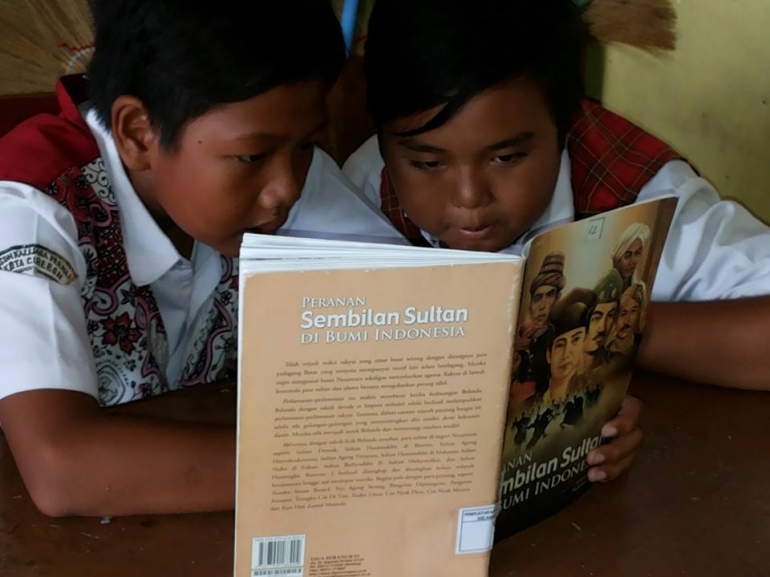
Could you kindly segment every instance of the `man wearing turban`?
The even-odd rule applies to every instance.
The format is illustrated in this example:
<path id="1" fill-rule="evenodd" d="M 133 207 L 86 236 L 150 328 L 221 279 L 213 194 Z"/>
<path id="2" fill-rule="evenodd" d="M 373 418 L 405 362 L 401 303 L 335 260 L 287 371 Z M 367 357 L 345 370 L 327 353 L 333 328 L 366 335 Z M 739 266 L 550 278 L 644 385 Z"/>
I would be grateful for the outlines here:
<path id="1" fill-rule="evenodd" d="M 530 326 L 534 326 L 530 336 L 530 380 L 534 382 L 536 392 L 541 394 L 547 389 L 550 372 L 546 355 L 550 343 L 549 326 L 549 315 L 553 306 L 557 303 L 566 284 L 566 279 L 564 275 L 565 257 L 564 253 L 556 251 L 547 254 L 544 258 L 539 271 L 532 281 L 529 288 L 530 298 Z"/>

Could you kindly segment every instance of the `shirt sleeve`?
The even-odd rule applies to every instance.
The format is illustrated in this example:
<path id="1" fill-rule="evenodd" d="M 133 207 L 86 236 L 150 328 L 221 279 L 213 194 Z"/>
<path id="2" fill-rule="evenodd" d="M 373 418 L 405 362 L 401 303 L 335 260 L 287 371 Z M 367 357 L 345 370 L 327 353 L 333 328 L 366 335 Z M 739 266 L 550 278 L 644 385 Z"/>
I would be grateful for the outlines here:
<path id="1" fill-rule="evenodd" d="M 344 175 L 334 160 L 320 149 L 316 149 L 309 173 L 300 199 L 295 205 L 280 232 L 287 235 L 337 239 L 356 241 L 397 244 L 409 244 L 406 240 L 384 216 L 378 206 L 365 197 L 355 185 Z"/>
<path id="2" fill-rule="evenodd" d="M 44 193 L 26 185 L 0 181 L 0 328 L 0 362 L 3 377 L 0 381 L 0 399 L 21 392 L 39 389 L 56 389 L 77 391 L 98 397 L 96 372 L 80 294 L 86 272 L 86 262 L 78 247 L 76 226 L 69 212 Z"/>
<path id="3" fill-rule="evenodd" d="M 377 207 L 381 207 L 380 191 L 384 161 L 380 152 L 377 136 L 372 136 L 352 154 L 344 164 L 342 170 L 345 175 L 367 199 Z"/>
<path id="4" fill-rule="evenodd" d="M 700 301 L 733 299 L 770 294 L 770 229 L 738 203 L 721 199 L 712 185 L 696 175 L 690 166 L 682 161 L 674 161 L 665 165 L 657 175 L 640 192 L 638 202 L 672 194 L 678 197 L 679 201 L 664 249 L 652 293 L 653 301 Z"/>

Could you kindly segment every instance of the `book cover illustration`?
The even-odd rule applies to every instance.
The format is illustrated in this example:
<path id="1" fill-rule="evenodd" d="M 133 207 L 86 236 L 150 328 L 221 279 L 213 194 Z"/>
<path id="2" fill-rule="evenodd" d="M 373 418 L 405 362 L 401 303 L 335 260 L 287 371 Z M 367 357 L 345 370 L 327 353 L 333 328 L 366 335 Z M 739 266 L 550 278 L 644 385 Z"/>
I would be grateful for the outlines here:
<path id="1" fill-rule="evenodd" d="M 588 488 L 586 454 L 604 442 L 600 428 L 618 412 L 631 379 L 633 362 L 643 334 L 647 304 L 676 203 L 674 197 L 636 205 L 551 230 L 533 240 L 528 255 L 513 354 L 513 368 L 499 488 L 499 514 L 496 527 L 496 540 L 503 539 L 558 511 Z"/>

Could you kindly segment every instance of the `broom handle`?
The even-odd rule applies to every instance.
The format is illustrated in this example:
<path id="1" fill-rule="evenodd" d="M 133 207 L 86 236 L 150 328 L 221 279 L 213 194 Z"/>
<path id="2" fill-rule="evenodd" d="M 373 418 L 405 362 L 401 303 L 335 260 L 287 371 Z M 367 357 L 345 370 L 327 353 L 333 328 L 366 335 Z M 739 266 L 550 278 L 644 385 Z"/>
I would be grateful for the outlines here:
<path id="1" fill-rule="evenodd" d="M 359 0 L 345 0 L 341 16 L 341 23 L 348 54 L 351 52 L 354 40 L 358 12 Z"/>

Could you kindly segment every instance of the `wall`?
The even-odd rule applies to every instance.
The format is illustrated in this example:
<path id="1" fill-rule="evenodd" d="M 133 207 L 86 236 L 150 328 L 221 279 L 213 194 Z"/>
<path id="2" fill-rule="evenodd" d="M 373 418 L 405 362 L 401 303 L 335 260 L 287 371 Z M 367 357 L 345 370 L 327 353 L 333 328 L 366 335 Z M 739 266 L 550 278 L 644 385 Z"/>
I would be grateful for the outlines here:
<path id="1" fill-rule="evenodd" d="M 716 185 L 724 197 L 731 197 L 741 201 L 765 221 L 770 220 L 770 39 L 770 0 L 674 0 L 678 13 L 679 44 L 675 52 L 658 58 L 624 47 L 611 47 L 594 53 L 590 87 L 607 107 L 625 116 L 668 142 L 689 158 L 700 172 Z"/>

